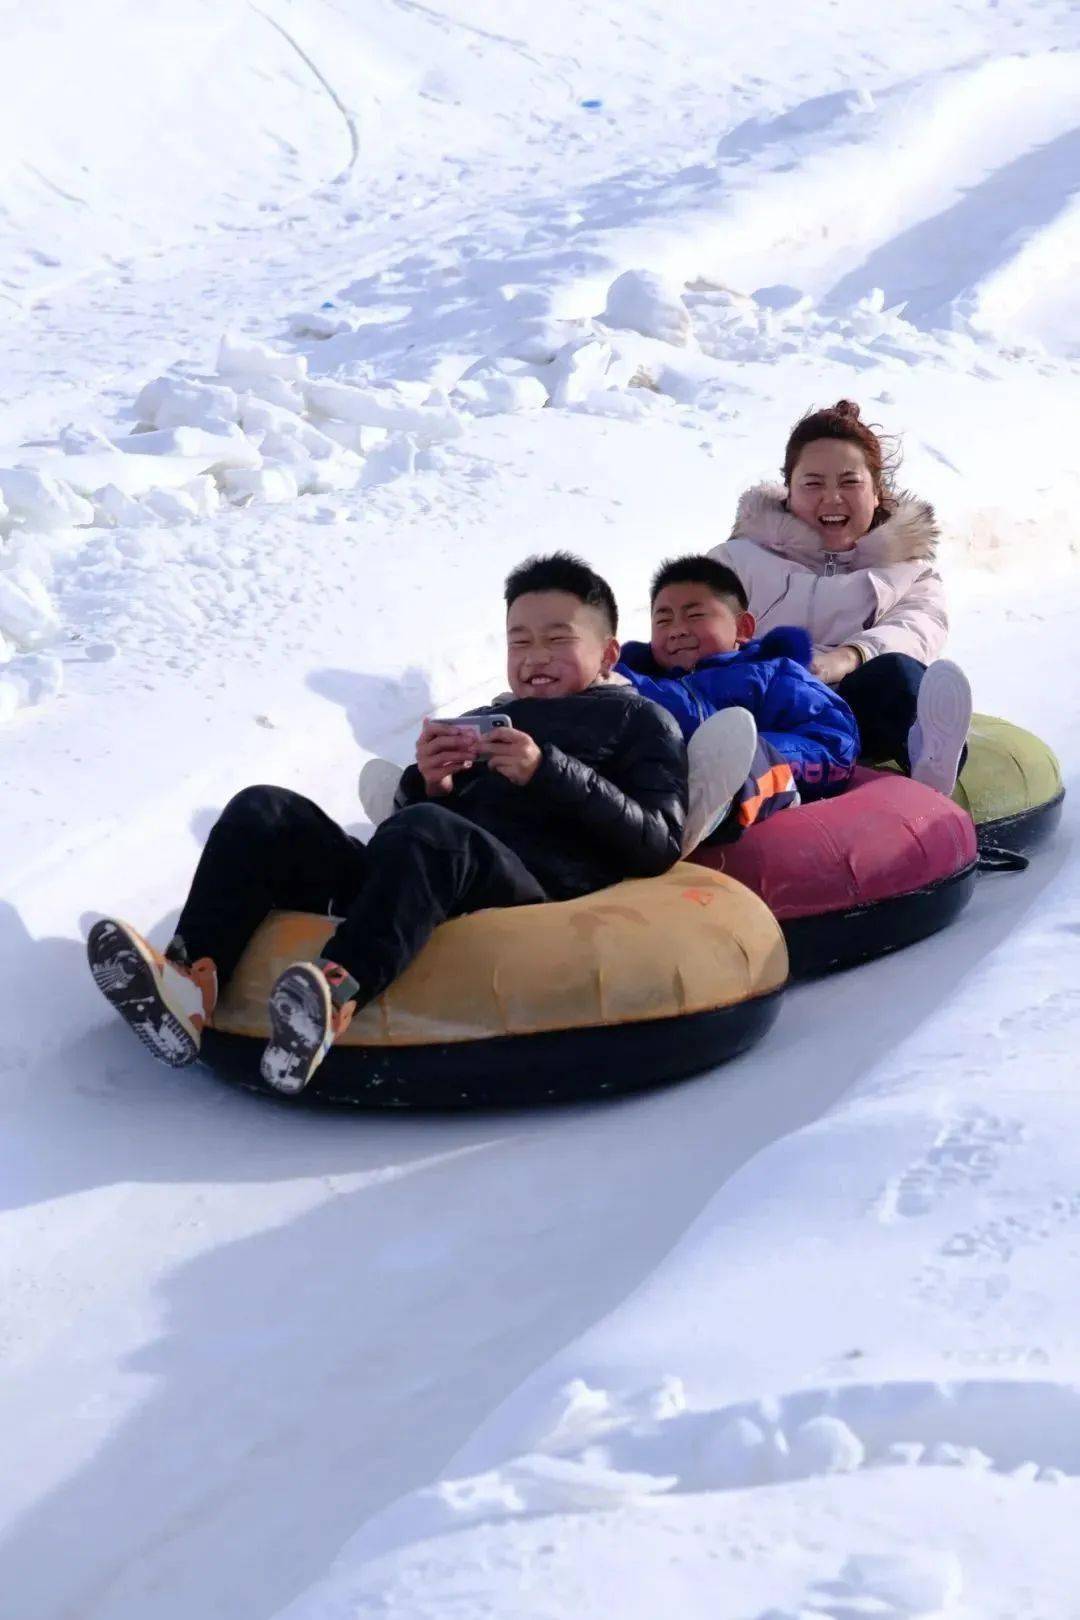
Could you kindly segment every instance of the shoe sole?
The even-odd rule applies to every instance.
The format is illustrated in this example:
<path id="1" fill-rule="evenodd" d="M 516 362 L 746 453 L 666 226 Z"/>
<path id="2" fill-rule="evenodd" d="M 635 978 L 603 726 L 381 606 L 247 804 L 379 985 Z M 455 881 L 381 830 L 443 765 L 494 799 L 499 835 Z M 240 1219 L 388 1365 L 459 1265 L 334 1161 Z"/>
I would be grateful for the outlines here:
<path id="1" fill-rule="evenodd" d="M 269 999 L 271 1036 L 261 1059 L 260 1071 L 265 1083 L 284 1095 L 295 1095 L 305 1088 L 325 1054 L 331 1027 L 332 1004 L 329 988 L 321 973 L 309 964 L 297 963 L 286 969 L 275 983 Z"/>
<path id="2" fill-rule="evenodd" d="M 126 925 L 111 919 L 102 919 L 91 928 L 87 943 L 87 955 L 91 973 L 97 987 L 155 1058 L 173 1068 L 187 1067 L 199 1057 L 200 1040 L 184 1018 L 167 1001 L 152 959 L 138 935 Z"/>
<path id="3" fill-rule="evenodd" d="M 688 749 L 692 791 L 682 849 L 683 857 L 687 856 L 716 829 L 729 811 L 732 800 L 750 774 L 758 741 L 757 726 L 750 712 L 739 706 L 714 715 L 691 737 Z M 711 769 L 711 780 L 708 785 L 709 802 L 703 809 L 702 830 L 699 835 L 696 829 L 703 792 L 693 791 L 703 771 L 698 761 L 703 751 L 697 741 L 706 730 L 710 739 L 723 740 L 724 752 L 718 760 L 708 752 L 706 759 Z"/>
<path id="4" fill-rule="evenodd" d="M 395 795 L 403 772 L 400 767 L 380 757 L 374 757 L 366 762 L 359 774 L 358 785 L 359 797 L 363 810 L 373 826 L 378 826 L 393 813 Z"/>
<path id="5" fill-rule="evenodd" d="M 920 685 L 917 701 L 917 727 L 922 746 L 918 759 L 912 762 L 912 778 L 948 797 L 952 793 L 956 783 L 960 756 L 970 729 L 973 707 L 970 686 L 962 670 L 952 661 L 942 659 L 931 665 Z"/>

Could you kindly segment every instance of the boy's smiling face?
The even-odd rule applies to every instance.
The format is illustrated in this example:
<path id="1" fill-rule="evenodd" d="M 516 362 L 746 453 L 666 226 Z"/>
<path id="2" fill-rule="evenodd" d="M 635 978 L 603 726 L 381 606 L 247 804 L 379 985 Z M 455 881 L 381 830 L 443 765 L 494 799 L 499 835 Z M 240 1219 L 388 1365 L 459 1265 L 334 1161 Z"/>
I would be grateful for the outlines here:
<path id="1" fill-rule="evenodd" d="M 692 581 L 668 584 L 659 591 L 652 605 L 651 651 L 655 662 L 665 670 L 694 668 L 703 658 L 734 651 L 739 644 L 751 638 L 754 631 L 754 617 L 729 599 L 715 594 L 704 584 Z"/>
<path id="2" fill-rule="evenodd" d="M 580 693 L 609 673 L 619 656 L 619 643 L 608 629 L 603 614 L 568 592 L 554 590 L 525 593 L 514 600 L 507 617 L 507 668 L 509 685 L 515 697 L 556 698 Z"/>

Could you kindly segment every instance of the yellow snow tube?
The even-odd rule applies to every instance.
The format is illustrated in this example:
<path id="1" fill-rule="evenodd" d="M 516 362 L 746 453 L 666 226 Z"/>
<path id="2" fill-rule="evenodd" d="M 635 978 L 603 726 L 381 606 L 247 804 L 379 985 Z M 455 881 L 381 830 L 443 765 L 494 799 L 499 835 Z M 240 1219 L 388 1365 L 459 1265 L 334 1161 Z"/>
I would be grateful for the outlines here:
<path id="1" fill-rule="evenodd" d="M 719 873 L 681 863 L 660 878 L 627 881 L 572 901 L 480 912 L 445 923 L 395 984 L 358 1015 L 317 1072 L 311 1091 L 322 1098 L 375 1107 L 445 1107 L 511 1105 L 609 1095 L 684 1078 L 712 1067 L 758 1040 L 773 1022 L 789 968 L 781 928 L 764 903 L 742 885 Z M 269 1029 L 266 998 L 278 973 L 293 960 L 315 957 L 334 927 L 330 918 L 279 911 L 258 928 L 225 992 L 202 1045 L 205 1060 L 225 1077 L 261 1088 L 257 1066 Z"/>

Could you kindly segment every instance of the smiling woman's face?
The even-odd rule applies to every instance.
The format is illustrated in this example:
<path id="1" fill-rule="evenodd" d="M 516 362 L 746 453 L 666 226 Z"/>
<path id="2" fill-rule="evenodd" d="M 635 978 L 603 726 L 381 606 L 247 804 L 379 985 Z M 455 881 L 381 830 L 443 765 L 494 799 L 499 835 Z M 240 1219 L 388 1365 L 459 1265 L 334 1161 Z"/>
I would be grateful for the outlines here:
<path id="1" fill-rule="evenodd" d="M 862 450 L 855 444 L 843 440 L 823 439 L 813 441 L 804 447 L 792 472 L 788 496 L 788 510 L 811 526 L 821 537 L 824 548 L 831 551 L 849 551 L 870 528 L 878 502 L 878 493 Z"/>

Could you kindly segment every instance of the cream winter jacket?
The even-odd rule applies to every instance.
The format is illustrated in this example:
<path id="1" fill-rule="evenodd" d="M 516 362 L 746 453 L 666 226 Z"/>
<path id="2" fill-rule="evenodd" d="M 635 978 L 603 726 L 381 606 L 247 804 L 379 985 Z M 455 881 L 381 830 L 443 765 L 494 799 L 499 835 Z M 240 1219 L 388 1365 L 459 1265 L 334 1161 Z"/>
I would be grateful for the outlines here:
<path id="1" fill-rule="evenodd" d="M 819 652 L 850 644 L 867 660 L 885 652 L 905 653 L 927 664 L 940 655 L 947 636 L 948 621 L 943 584 L 933 565 L 939 532 L 931 505 L 902 493 L 891 516 L 845 552 L 827 552 L 812 527 L 786 510 L 783 485 L 758 485 L 741 496 L 731 539 L 713 548 L 709 555 L 735 570 L 747 592 L 758 636 L 780 625 L 804 626 Z"/>

